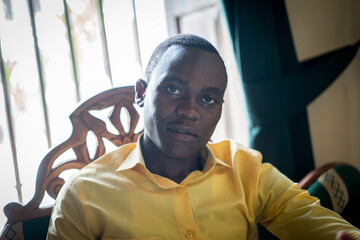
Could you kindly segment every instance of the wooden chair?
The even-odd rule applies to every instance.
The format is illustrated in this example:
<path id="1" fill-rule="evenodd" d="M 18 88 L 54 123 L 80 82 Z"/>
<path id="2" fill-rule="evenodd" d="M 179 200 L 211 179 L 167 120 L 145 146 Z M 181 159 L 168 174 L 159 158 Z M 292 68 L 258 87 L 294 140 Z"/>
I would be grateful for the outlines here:
<path id="1" fill-rule="evenodd" d="M 1 239 L 16 239 L 22 235 L 27 239 L 45 239 L 48 225 L 52 209 L 52 206 L 40 208 L 40 205 L 46 192 L 55 200 L 61 188 L 65 182 L 59 175 L 65 171 L 71 169 L 80 169 L 106 153 L 106 148 L 104 142 L 104 138 L 108 140 L 117 146 L 136 141 L 138 137 L 143 131 L 135 132 L 139 119 L 139 115 L 137 111 L 134 107 L 134 86 L 127 86 L 110 89 L 100 93 L 81 103 L 70 116 L 73 130 L 69 139 L 54 148 L 44 157 L 39 166 L 37 174 L 35 194 L 31 200 L 25 205 L 15 202 L 7 204 L 4 208 L 4 212 L 7 217 L 8 221 L 1 234 Z M 114 108 L 108 118 L 118 132 L 118 135 L 110 132 L 105 122 L 91 114 L 90 111 L 106 109 L 110 107 Z M 94 156 L 90 157 L 87 140 L 87 136 L 90 130 L 94 133 L 98 142 Z M 70 159 L 57 163 L 56 160 L 69 149 L 72 149 L 75 154 L 75 159 Z M 122 110 L 127 110 L 129 121 L 129 130 L 126 131 L 121 121 L 120 114 Z"/>

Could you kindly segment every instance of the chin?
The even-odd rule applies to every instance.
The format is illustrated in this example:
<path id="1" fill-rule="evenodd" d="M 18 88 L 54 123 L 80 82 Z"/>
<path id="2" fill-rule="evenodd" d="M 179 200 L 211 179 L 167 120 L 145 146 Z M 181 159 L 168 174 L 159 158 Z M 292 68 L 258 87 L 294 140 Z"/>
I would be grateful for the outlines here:
<path id="1" fill-rule="evenodd" d="M 196 148 L 195 149 L 193 144 L 190 148 L 190 146 L 181 146 L 177 145 L 173 147 L 168 147 L 161 150 L 168 156 L 168 157 L 176 159 L 183 159 L 188 158 L 195 155 L 199 153 L 202 147 Z"/>

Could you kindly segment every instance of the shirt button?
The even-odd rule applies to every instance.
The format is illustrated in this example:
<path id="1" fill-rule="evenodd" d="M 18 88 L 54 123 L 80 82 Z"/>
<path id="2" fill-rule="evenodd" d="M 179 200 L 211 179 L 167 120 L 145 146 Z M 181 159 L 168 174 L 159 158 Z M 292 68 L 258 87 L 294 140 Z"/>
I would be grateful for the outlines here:
<path id="1" fill-rule="evenodd" d="M 192 238 L 193 237 L 193 233 L 190 231 L 189 230 L 186 234 L 187 239 L 188 238 Z"/>
<path id="2" fill-rule="evenodd" d="M 176 190 L 179 194 L 180 193 L 183 191 L 183 188 L 181 187 L 177 187 Z"/>

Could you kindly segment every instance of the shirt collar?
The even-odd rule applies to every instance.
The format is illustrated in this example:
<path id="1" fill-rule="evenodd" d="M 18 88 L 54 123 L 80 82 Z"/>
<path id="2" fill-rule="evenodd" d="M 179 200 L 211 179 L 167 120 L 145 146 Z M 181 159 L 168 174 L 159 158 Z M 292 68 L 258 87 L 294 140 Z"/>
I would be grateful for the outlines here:
<path id="1" fill-rule="evenodd" d="M 145 162 L 142 154 L 140 140 L 143 136 L 144 135 L 140 135 L 137 141 L 137 142 L 136 146 L 124 160 L 118 168 L 117 171 L 121 171 L 131 169 L 138 165 L 140 165 L 146 168 Z M 204 173 L 208 171 L 216 165 L 221 165 L 227 167 L 232 167 L 216 157 L 212 150 L 206 145 L 206 146 L 201 152 L 201 157 L 203 166 L 203 171 Z"/>
<path id="2" fill-rule="evenodd" d="M 121 164 L 116 171 L 121 171 L 134 168 L 137 165 L 141 165 L 146 168 L 145 164 L 141 149 L 140 144 L 140 137 L 141 139 L 143 135 L 140 135 L 138 138 L 137 142 L 135 147 L 130 153 L 124 160 Z"/>
<path id="3" fill-rule="evenodd" d="M 202 150 L 201 154 L 202 160 L 205 159 L 206 159 L 204 164 L 204 161 L 203 163 L 204 169 L 203 167 L 203 172 L 206 172 L 216 165 L 219 165 L 227 167 L 231 167 L 231 166 L 217 158 L 214 153 L 208 145 L 206 145 L 206 147 Z"/>

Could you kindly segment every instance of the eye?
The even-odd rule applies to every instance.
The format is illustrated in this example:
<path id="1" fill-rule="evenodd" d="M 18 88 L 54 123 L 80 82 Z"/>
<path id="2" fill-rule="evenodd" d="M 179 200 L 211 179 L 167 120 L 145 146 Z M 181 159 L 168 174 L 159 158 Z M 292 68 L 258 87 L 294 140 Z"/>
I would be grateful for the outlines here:
<path id="1" fill-rule="evenodd" d="M 175 87 L 171 86 L 169 87 L 167 87 L 167 91 L 175 95 L 180 95 L 181 94 L 179 89 Z"/>
<path id="2" fill-rule="evenodd" d="M 216 99 L 212 98 L 214 97 L 205 96 L 200 100 L 203 102 L 207 104 L 213 104 L 217 102 Z"/>

